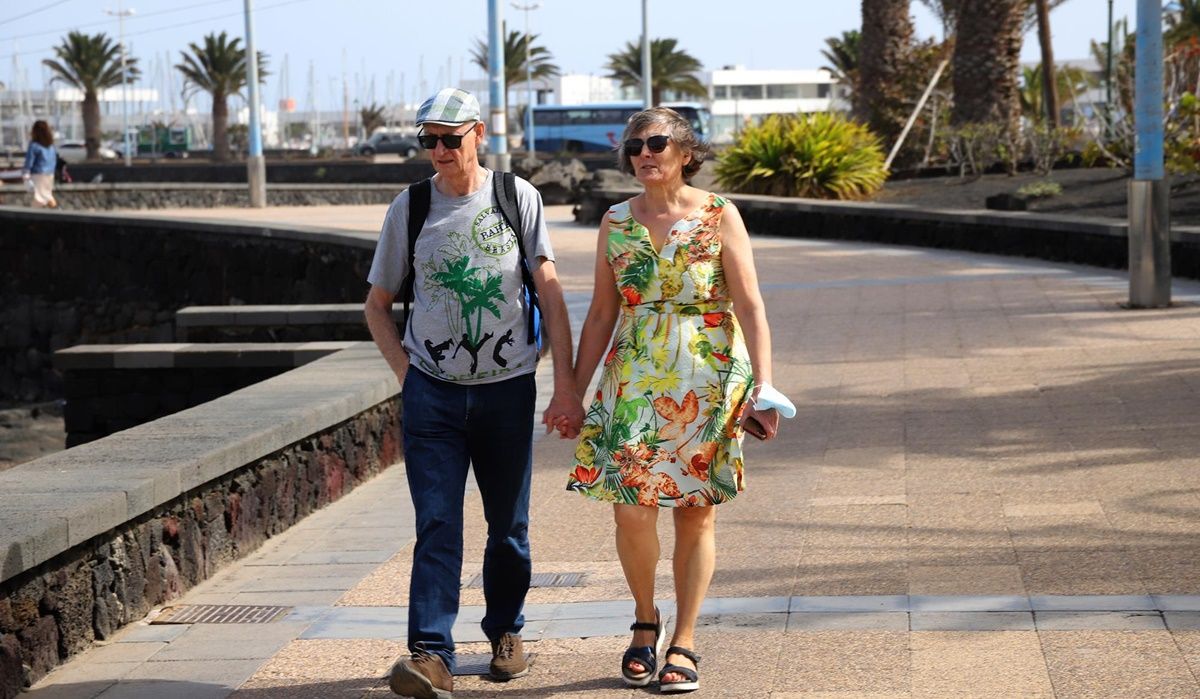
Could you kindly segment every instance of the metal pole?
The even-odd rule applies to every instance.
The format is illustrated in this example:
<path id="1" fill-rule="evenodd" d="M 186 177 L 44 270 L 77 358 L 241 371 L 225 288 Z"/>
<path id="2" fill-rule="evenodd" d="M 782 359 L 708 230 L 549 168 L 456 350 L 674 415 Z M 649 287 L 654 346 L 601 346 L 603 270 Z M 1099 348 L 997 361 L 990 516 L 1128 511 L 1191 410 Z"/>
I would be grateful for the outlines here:
<path id="1" fill-rule="evenodd" d="M 651 49 L 648 25 L 648 0 L 642 0 L 642 41 L 641 45 L 642 61 L 642 96 L 644 108 L 652 108 L 652 80 Z"/>
<path id="2" fill-rule="evenodd" d="M 244 0 L 244 7 L 246 34 L 246 54 L 249 112 L 249 126 L 248 130 L 249 150 L 247 164 L 250 206 L 254 208 L 262 208 L 266 206 L 265 172 L 265 161 L 262 149 L 260 116 L 259 77 L 257 58 L 253 35 L 253 18 L 252 0 Z"/>
<path id="3" fill-rule="evenodd" d="M 1111 127 L 1112 113 L 1112 106 L 1113 102 L 1112 97 L 1113 61 L 1113 42 L 1114 38 L 1113 25 L 1113 0 L 1108 0 L 1108 30 L 1107 34 L 1108 38 L 1107 44 L 1105 77 L 1106 91 L 1106 108 L 1108 112 L 1107 117 Z"/>
<path id="4" fill-rule="evenodd" d="M 531 39 L 529 27 L 529 12 L 540 8 L 540 3 L 533 3 L 526 5 L 511 3 L 515 9 L 523 10 L 525 15 L 525 62 L 527 82 L 527 93 L 526 122 L 525 131 L 527 143 L 527 161 L 531 166 L 536 163 L 536 141 L 533 122 L 534 89 L 532 81 L 531 50 Z"/>
<path id="5" fill-rule="evenodd" d="M 1135 87 L 1135 125 L 1136 135 L 1134 179 L 1130 182 L 1129 199 L 1129 238 L 1130 306 L 1136 308 L 1162 308 L 1170 305 L 1171 287 L 1169 189 L 1164 176 L 1163 128 L 1164 59 L 1162 37 L 1162 8 L 1160 0 L 1138 0 L 1137 12 Z"/>
<path id="6" fill-rule="evenodd" d="M 488 0 L 489 36 L 488 50 L 489 56 L 489 97 L 490 109 L 488 166 L 495 171 L 509 171 L 511 167 L 511 159 L 507 149 L 506 95 L 505 66 L 503 48 L 503 8 L 499 0 Z"/>
<path id="7" fill-rule="evenodd" d="M 129 168 L 132 163 L 132 150 L 129 135 L 128 90 L 127 55 L 124 39 L 124 18 L 135 13 L 133 9 L 123 11 L 121 0 L 117 0 L 117 11 L 105 10 L 107 14 L 118 17 L 118 25 L 122 83 L 122 116 L 123 136 L 122 140 L 124 165 Z"/>

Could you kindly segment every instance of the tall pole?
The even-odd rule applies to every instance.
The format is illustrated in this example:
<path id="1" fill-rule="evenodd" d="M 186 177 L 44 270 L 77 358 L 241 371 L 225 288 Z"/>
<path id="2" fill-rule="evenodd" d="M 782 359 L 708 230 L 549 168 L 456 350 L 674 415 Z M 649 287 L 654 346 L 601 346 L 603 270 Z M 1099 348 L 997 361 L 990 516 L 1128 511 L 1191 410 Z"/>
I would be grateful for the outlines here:
<path id="1" fill-rule="evenodd" d="M 247 164 L 250 206 L 254 208 L 262 208 L 266 206 L 265 172 L 265 161 L 262 150 L 259 89 L 259 75 L 256 50 L 253 35 L 253 17 L 252 0 L 244 0 L 244 5 L 246 40 L 248 97 L 249 105 L 249 150 Z"/>
<path id="2" fill-rule="evenodd" d="M 511 167 L 511 158 L 507 148 L 506 92 L 503 27 L 503 7 L 499 0 L 488 0 L 489 38 L 488 46 L 489 62 L 489 107 L 490 111 L 488 166 L 495 171 L 509 171 Z"/>
<path id="3" fill-rule="evenodd" d="M 1129 237 L 1130 306 L 1136 308 L 1162 308 L 1170 305 L 1171 286 L 1169 188 L 1164 176 L 1163 123 L 1164 69 L 1161 0 L 1138 0 L 1137 13 L 1135 85 L 1135 128 L 1136 134 L 1134 179 L 1129 183 Z"/>
<path id="4" fill-rule="evenodd" d="M 642 0 L 642 41 L 641 45 L 642 61 L 642 99 L 644 108 L 648 109 L 653 106 L 652 101 L 652 74 L 650 41 L 648 25 L 648 0 Z"/>
<path id="5" fill-rule="evenodd" d="M 117 11 L 105 10 L 106 14 L 118 17 L 118 26 L 122 84 L 122 123 L 123 140 L 122 138 L 124 163 L 126 167 L 130 167 L 132 163 L 132 151 L 129 134 L 128 85 L 127 60 L 127 53 L 124 40 L 124 18 L 135 13 L 133 9 L 126 10 L 122 9 L 122 2 L 117 0 Z"/>
<path id="6" fill-rule="evenodd" d="M 531 50 L 531 38 L 529 24 L 529 12 L 540 8 L 540 3 L 531 3 L 523 6 L 517 3 L 511 3 L 515 9 L 524 10 L 525 20 L 525 63 L 527 83 L 527 98 L 525 131 L 527 143 L 527 162 L 531 165 L 536 163 L 536 141 L 533 122 L 534 88 L 532 81 Z"/>
<path id="7" fill-rule="evenodd" d="M 1112 94 L 1113 73 L 1114 35 L 1113 0 L 1108 0 L 1108 23 L 1105 77 L 1106 93 L 1106 99 L 1105 103 L 1107 112 L 1107 120 L 1111 127 L 1113 103 Z"/>

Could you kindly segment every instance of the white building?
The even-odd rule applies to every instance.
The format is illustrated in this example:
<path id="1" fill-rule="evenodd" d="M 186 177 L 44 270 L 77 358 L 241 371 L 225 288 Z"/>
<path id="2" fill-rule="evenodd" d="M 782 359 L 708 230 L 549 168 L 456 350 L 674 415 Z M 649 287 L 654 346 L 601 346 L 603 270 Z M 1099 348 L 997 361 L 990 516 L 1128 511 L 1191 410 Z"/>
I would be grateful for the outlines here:
<path id="1" fill-rule="evenodd" d="M 743 126 L 761 122 L 767 115 L 821 112 L 847 109 L 848 90 L 837 83 L 827 70 L 749 70 L 736 65 L 705 74 L 705 81 L 710 89 L 713 141 L 719 143 L 731 141 Z"/>

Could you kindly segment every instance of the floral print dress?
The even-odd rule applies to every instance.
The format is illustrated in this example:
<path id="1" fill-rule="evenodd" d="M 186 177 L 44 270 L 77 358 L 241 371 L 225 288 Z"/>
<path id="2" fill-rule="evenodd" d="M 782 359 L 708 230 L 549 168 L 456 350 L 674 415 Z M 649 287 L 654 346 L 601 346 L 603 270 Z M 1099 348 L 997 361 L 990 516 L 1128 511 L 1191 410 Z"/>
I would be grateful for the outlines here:
<path id="1" fill-rule="evenodd" d="M 654 248 L 647 228 L 634 219 L 629 200 L 608 211 L 607 255 L 622 302 L 620 318 L 595 397 L 586 416 L 567 488 L 605 502 L 667 507 L 715 505 L 730 500 L 743 490 L 742 431 L 739 420 L 753 375 L 742 331 L 734 314 L 721 263 L 720 221 L 727 200 L 710 193 L 702 205 L 672 227 L 660 251 Z"/>

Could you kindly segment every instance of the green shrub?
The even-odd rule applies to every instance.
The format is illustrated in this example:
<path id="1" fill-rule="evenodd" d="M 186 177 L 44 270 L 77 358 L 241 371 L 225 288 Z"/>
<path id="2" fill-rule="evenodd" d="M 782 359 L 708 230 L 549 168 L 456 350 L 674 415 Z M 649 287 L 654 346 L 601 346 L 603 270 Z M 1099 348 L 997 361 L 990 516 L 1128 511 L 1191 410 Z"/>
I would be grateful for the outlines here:
<path id="1" fill-rule="evenodd" d="M 1060 183 L 1047 180 L 1029 183 L 1019 188 L 1017 193 L 1030 198 L 1048 198 L 1058 196 L 1063 193 L 1063 188 Z"/>
<path id="2" fill-rule="evenodd" d="M 722 188 L 743 193 L 827 199 L 864 199 L 875 193 L 883 184 L 888 176 L 879 139 L 863 126 L 837 115 L 819 113 L 810 115 L 773 115 L 764 120 L 762 124 L 745 129 L 736 141 L 721 154 L 714 171 Z"/>

